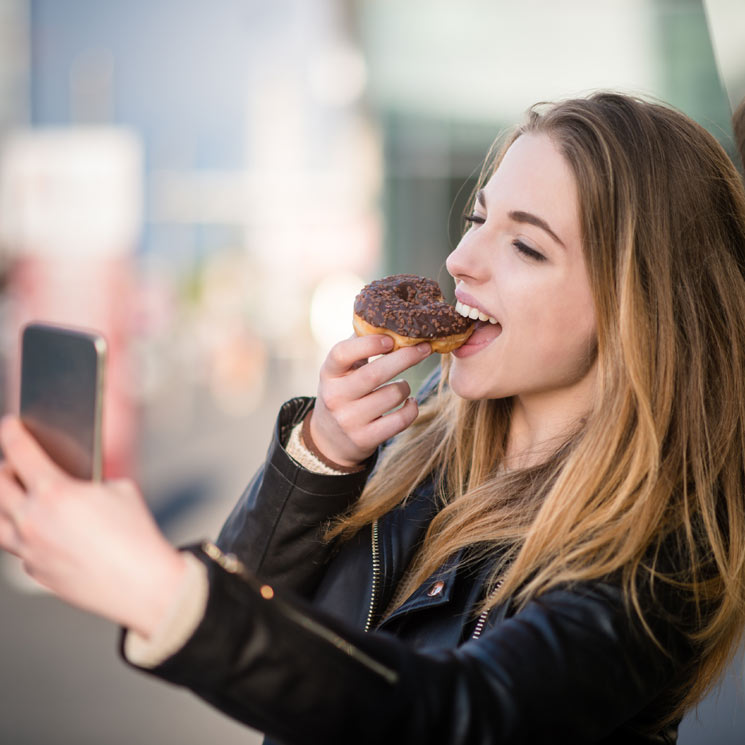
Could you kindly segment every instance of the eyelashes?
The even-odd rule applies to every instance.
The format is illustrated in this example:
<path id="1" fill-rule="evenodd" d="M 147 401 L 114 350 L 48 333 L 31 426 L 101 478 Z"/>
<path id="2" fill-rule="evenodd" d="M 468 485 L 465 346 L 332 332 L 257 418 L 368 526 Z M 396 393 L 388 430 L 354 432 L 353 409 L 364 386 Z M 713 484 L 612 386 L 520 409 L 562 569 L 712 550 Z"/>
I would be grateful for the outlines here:
<path id="1" fill-rule="evenodd" d="M 540 262 L 546 261 L 546 257 L 528 246 L 518 239 L 517 239 L 512 242 L 512 244 L 519 252 L 533 260 Z"/>
<path id="2" fill-rule="evenodd" d="M 527 245 L 519 239 L 512 240 L 513 247 L 521 254 L 527 258 L 537 262 L 543 262 L 547 260 L 545 256 L 534 249 Z M 481 225 L 486 222 L 486 218 L 473 213 L 464 216 L 465 221 L 469 226 L 477 225 Z"/>

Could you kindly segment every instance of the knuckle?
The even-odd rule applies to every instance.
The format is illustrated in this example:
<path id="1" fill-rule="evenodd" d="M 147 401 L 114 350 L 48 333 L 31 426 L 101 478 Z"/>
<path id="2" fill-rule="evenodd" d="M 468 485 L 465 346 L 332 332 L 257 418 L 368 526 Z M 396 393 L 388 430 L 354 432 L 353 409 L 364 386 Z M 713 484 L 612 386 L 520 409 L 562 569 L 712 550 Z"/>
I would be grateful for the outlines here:
<path id="1" fill-rule="evenodd" d="M 317 390 L 317 398 L 325 403 L 326 399 L 328 395 L 329 385 L 326 379 L 321 375 L 319 380 L 319 384 Z"/>
<path id="2" fill-rule="evenodd" d="M 121 497 L 127 499 L 139 499 L 141 495 L 136 483 L 132 480 L 127 478 L 122 478 L 109 482 L 110 487 Z"/>
<path id="3" fill-rule="evenodd" d="M 33 544 L 37 538 L 37 529 L 33 515 L 25 514 L 22 519 L 16 522 L 16 533 L 23 543 L 27 545 Z"/>
<path id="4" fill-rule="evenodd" d="M 349 434 L 348 438 L 351 444 L 359 451 L 364 452 L 369 447 L 369 443 L 367 437 L 360 431 L 354 431 Z"/>
<path id="5" fill-rule="evenodd" d="M 366 388 L 373 389 L 377 387 L 380 383 L 379 376 L 374 365 L 369 364 L 362 367 L 356 372 L 361 382 Z"/>
<path id="6" fill-rule="evenodd" d="M 338 427 L 346 433 L 349 438 L 353 432 L 354 426 L 353 414 L 346 409 L 341 409 L 336 413 L 335 418 Z"/>
<path id="7" fill-rule="evenodd" d="M 382 404 L 389 409 L 399 405 L 406 398 L 407 394 L 401 385 L 397 383 L 390 383 L 380 390 Z"/>
<path id="8" fill-rule="evenodd" d="M 337 414 L 342 409 L 343 401 L 344 401 L 343 397 L 339 395 L 338 391 L 326 391 L 322 399 L 325 407 L 331 413 Z"/>
<path id="9" fill-rule="evenodd" d="M 390 386 L 390 395 L 392 399 L 399 403 L 408 397 L 410 390 L 409 384 L 404 381 L 398 381 Z"/>
<path id="10" fill-rule="evenodd" d="M 35 485 L 34 491 L 42 499 L 52 497 L 60 490 L 61 486 L 60 479 L 53 475 L 49 474 L 45 474 L 39 477 Z"/>
<path id="11" fill-rule="evenodd" d="M 404 404 L 405 405 L 390 414 L 392 421 L 391 423 L 396 425 L 398 431 L 402 430 L 409 426 L 414 420 L 416 415 L 416 411 L 415 407 Z"/>
<path id="12" fill-rule="evenodd" d="M 347 339 L 343 341 L 337 342 L 329 351 L 327 358 L 327 362 L 329 362 L 335 366 L 342 366 L 345 362 L 346 356 L 344 352 Z"/>
<path id="13" fill-rule="evenodd" d="M 327 381 L 321 380 L 319 383 L 317 394 L 317 399 L 321 401 L 326 408 L 330 408 L 330 404 L 333 404 L 334 398 L 334 386 Z"/>
<path id="14" fill-rule="evenodd" d="M 334 378 L 328 368 L 328 360 L 323 363 L 319 371 L 318 382 L 318 390 L 320 391 L 326 388 Z"/>
<path id="15" fill-rule="evenodd" d="M 38 582 L 41 576 L 38 568 L 32 558 L 27 556 L 22 561 L 22 568 L 25 573 L 32 579 Z"/>

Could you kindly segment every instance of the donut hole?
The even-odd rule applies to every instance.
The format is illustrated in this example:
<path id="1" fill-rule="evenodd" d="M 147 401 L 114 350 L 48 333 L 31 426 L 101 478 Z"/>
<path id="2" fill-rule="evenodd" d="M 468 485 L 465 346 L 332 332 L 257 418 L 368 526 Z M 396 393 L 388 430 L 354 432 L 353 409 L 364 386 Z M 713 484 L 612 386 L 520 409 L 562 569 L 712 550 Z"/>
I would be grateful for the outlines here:
<path id="1" fill-rule="evenodd" d="M 394 287 L 394 291 L 397 297 L 406 303 L 415 303 L 417 296 L 417 289 L 411 284 L 403 282 Z"/>

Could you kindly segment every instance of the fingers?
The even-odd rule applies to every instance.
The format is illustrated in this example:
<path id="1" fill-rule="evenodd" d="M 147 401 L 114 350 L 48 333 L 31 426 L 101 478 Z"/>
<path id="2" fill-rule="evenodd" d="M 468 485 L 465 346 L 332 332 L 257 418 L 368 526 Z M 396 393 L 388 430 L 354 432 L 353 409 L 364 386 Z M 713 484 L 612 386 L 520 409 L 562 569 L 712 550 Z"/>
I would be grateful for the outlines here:
<path id="1" fill-rule="evenodd" d="M 384 335 L 370 335 L 346 340 L 333 347 L 321 369 L 317 400 L 310 426 L 313 440 L 322 453 L 333 462 L 345 466 L 358 464 L 370 455 L 378 445 L 409 426 L 417 416 L 418 410 L 415 402 L 406 400 L 410 393 L 408 384 L 400 380 L 388 382 L 428 356 L 432 350 L 428 342 L 382 354 L 393 347 L 392 339 Z"/>
<path id="2" fill-rule="evenodd" d="M 0 548 L 16 555 L 20 555 L 20 532 L 27 498 L 7 463 L 3 463 L 0 467 Z"/>
<path id="3" fill-rule="evenodd" d="M 350 403 L 346 409 L 347 415 L 351 420 L 359 422 L 369 422 L 393 410 L 405 402 L 411 392 L 409 384 L 403 380 L 397 380 L 380 387 L 367 395 Z"/>
<path id="4" fill-rule="evenodd" d="M 400 433 L 412 424 L 418 415 L 418 406 L 414 399 L 408 398 L 402 406 L 369 422 L 352 435 L 356 445 L 363 450 L 373 451 L 380 444 Z"/>
<path id="5" fill-rule="evenodd" d="M 26 497 L 21 487 L 15 478 L 7 463 L 3 463 L 0 467 L 0 516 L 15 522 L 24 504 Z"/>
<path id="6" fill-rule="evenodd" d="M 412 347 L 405 347 L 384 355 L 360 367 L 353 367 L 355 360 L 345 368 L 343 373 L 335 373 L 331 371 L 342 369 L 336 365 L 343 359 L 346 364 L 353 355 L 342 344 L 337 345 L 339 354 L 329 366 L 325 363 L 321 373 L 320 380 L 324 396 L 331 405 L 336 398 L 347 400 L 361 398 L 427 357 L 431 352 L 430 344 L 425 343 Z M 334 351 L 333 349 L 326 361 L 329 362 Z"/>
<path id="7" fill-rule="evenodd" d="M 380 441 L 374 442 L 368 437 L 368 427 L 370 423 L 395 409 L 405 402 L 410 393 L 410 387 L 406 381 L 398 380 L 383 386 L 359 399 L 349 401 L 337 408 L 333 408 L 329 412 L 335 426 L 357 447 L 365 451 L 376 448 Z M 318 409 L 314 415 L 314 419 L 324 415 Z"/>
<path id="8" fill-rule="evenodd" d="M 373 441 L 377 443 L 381 443 L 400 433 L 411 425 L 417 417 L 418 413 L 418 404 L 413 398 L 409 398 L 401 407 L 371 422 L 369 426 L 370 435 Z"/>
<path id="9" fill-rule="evenodd" d="M 335 345 L 330 351 L 324 363 L 325 372 L 330 376 L 338 376 L 346 373 L 355 366 L 371 357 L 390 352 L 394 343 L 390 336 L 374 334 L 360 337 L 354 336 Z"/>
<path id="10" fill-rule="evenodd" d="M 14 474 L 29 491 L 37 491 L 46 484 L 58 480 L 64 476 L 62 472 L 44 451 L 38 443 L 28 432 L 16 416 L 5 416 L 0 424 L 0 441 L 8 463 Z"/>
<path id="11" fill-rule="evenodd" d="M 310 425 L 316 446 L 332 461 L 341 465 L 355 465 L 363 461 L 383 442 L 398 434 L 411 425 L 418 415 L 418 407 L 415 400 L 407 398 L 410 391 L 409 385 L 404 381 L 396 381 L 378 389 L 360 400 L 350 402 L 335 412 L 329 412 L 318 402 Z"/>
<path id="12" fill-rule="evenodd" d="M 354 375 L 349 375 L 349 393 L 354 397 L 363 395 L 376 388 L 417 364 L 431 354 L 430 344 L 424 343 L 413 347 L 404 347 L 373 361 L 356 371 Z"/>

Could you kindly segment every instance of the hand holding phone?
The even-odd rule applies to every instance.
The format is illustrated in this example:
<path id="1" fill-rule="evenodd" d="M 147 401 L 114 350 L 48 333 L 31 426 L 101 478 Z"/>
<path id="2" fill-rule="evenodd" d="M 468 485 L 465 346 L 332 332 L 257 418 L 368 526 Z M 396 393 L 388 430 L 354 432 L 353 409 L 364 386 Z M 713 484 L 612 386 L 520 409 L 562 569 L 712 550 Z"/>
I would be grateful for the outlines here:
<path id="1" fill-rule="evenodd" d="M 69 477 L 49 457 L 16 417 L 9 416 L 0 421 L 0 439 L 7 461 L 0 466 L 0 548 L 18 557 L 29 575 L 67 602 L 137 631 L 146 638 L 159 627 L 179 590 L 186 567 L 183 555 L 170 545 L 159 529 L 137 486 L 130 480 L 92 482 Z"/>
<path id="2" fill-rule="evenodd" d="M 106 345 L 98 333 L 42 324 L 29 324 L 22 333 L 21 415 L 25 426 L 20 426 L 17 417 L 5 417 L 0 423 L 0 438 L 7 462 L 0 464 L 0 548 L 17 556 L 31 576 L 67 602 L 149 636 L 160 626 L 182 584 L 187 565 L 182 554 L 171 546 L 160 531 L 137 486 L 129 480 L 95 482 L 101 476 L 101 408 Z"/>

